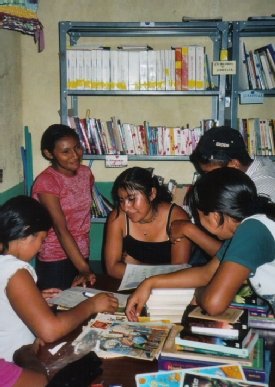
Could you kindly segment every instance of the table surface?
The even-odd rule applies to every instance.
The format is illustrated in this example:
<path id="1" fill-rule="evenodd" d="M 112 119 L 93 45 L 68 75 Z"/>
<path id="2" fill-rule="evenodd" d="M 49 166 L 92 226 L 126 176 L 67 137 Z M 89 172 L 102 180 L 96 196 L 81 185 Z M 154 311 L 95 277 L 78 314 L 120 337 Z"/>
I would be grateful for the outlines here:
<path id="1" fill-rule="evenodd" d="M 142 360 L 125 357 L 120 358 L 106 359 L 102 359 L 102 363 L 101 367 L 103 371 L 97 378 L 93 380 L 92 384 L 97 383 L 103 383 L 104 387 L 108 387 L 111 385 L 120 385 L 124 387 L 135 387 L 135 375 L 141 373 L 154 372 L 158 370 L 157 360 L 151 361 Z M 120 284 L 120 280 L 114 279 L 106 275 L 101 274 L 97 276 L 97 280 L 95 286 L 97 289 L 116 292 Z M 81 329 L 80 328 L 58 342 L 67 342 L 66 346 L 63 347 L 59 354 L 62 358 L 62 352 L 67 354 L 74 350 L 70 344 L 75 337 L 80 333 Z M 46 365 L 53 364 L 53 361 L 59 360 L 55 355 L 54 357 L 49 353 L 48 348 L 53 347 L 58 343 L 53 344 L 55 345 L 47 345 L 41 350 L 40 358 Z M 275 387 L 275 365 L 273 366 L 275 358 L 275 347 L 272 341 L 269 340 L 270 350 L 271 348 L 272 364 L 269 387 Z M 275 333 L 274 335 L 274 342 L 275 340 Z"/>

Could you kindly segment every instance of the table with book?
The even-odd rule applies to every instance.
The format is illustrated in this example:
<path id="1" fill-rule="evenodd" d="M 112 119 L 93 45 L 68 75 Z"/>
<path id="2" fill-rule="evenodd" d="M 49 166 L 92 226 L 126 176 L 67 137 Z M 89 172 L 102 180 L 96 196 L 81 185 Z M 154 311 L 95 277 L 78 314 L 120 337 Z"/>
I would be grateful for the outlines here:
<path id="1" fill-rule="evenodd" d="M 275 386 L 275 367 L 271 367 L 271 360 L 275 353 L 274 345 L 275 341 L 274 318 L 270 316 L 267 308 L 262 304 L 258 305 L 254 301 L 245 308 L 240 308 L 238 301 L 219 318 L 211 319 L 197 306 L 187 306 L 193 294 L 191 290 L 177 289 L 156 289 L 152 293 L 146 306 L 146 311 L 152 321 L 162 321 L 157 323 L 148 322 L 148 317 L 143 318 L 141 322 L 134 327 L 119 313 L 112 322 L 104 322 L 105 316 L 100 315 L 86 323 L 85 329 L 80 328 L 53 345 L 47 345 L 41 352 L 41 359 L 55 374 L 55 368 L 51 367 L 64 359 L 70 361 L 77 359 L 84 347 L 90 344 L 94 351 L 101 358 L 101 373 L 93 380 L 94 384 L 101 383 L 105 387 L 116 385 L 125 387 L 138 386 L 160 386 L 169 379 L 172 386 L 193 385 L 201 380 L 205 382 L 217 378 L 229 378 L 236 379 L 234 386 L 252 386 L 256 385 Z M 118 293 L 120 281 L 105 275 L 97 275 L 96 289 Z M 108 324 L 108 334 L 98 334 L 104 324 L 104 330 Z M 264 316 L 269 323 L 272 329 L 267 329 L 264 325 Z M 168 324 L 167 316 L 171 321 L 184 324 Z M 48 351 L 54 349 L 58 352 L 53 354 Z M 94 329 L 99 329 L 94 337 Z M 251 329 L 250 324 L 258 329 Z M 166 306 L 165 299 L 169 300 Z M 124 297 L 124 292 L 119 292 Z M 57 347 L 61 342 L 61 348 Z"/>

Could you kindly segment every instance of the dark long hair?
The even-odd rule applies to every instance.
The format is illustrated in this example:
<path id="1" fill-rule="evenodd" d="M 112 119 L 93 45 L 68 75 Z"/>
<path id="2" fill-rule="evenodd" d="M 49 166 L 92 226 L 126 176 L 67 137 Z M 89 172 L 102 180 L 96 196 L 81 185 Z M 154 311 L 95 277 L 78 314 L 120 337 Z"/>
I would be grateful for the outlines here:
<path id="1" fill-rule="evenodd" d="M 241 222 L 245 218 L 257 214 L 264 214 L 275 221 L 275 205 L 267 196 L 258 195 L 254 182 L 243 172 L 235 168 L 224 167 L 212 171 L 200 177 L 196 182 L 189 196 L 189 204 L 192 212 L 196 214 L 196 210 L 200 210 L 206 215 L 212 212 L 219 212 L 221 216 L 221 223 L 223 223 L 223 215 L 227 215 Z"/>
<path id="2" fill-rule="evenodd" d="M 170 203 L 172 200 L 172 195 L 168 190 L 166 186 L 160 184 L 157 177 L 152 175 L 151 171 L 145 168 L 137 167 L 133 167 L 127 169 L 120 174 L 116 179 L 113 185 L 112 191 L 112 195 L 114 206 L 119 214 L 120 205 L 118 193 L 118 190 L 122 188 L 130 192 L 135 190 L 143 193 L 149 201 L 152 190 L 152 188 L 156 188 L 156 196 L 152 203 L 153 208 L 156 208 L 160 202 L 166 202 Z"/>
<path id="3" fill-rule="evenodd" d="M 53 124 L 48 127 L 44 132 L 41 139 L 41 144 L 40 146 L 43 157 L 50 161 L 52 161 L 47 158 L 44 151 L 47 150 L 52 154 L 56 144 L 59 140 L 65 137 L 71 137 L 75 139 L 79 142 L 79 137 L 75 130 L 66 125 L 60 124 Z"/>
<path id="4" fill-rule="evenodd" d="M 2 253 L 8 250 L 9 246 L 9 242 L 26 237 L 41 231 L 48 231 L 52 225 L 52 221 L 47 209 L 34 199 L 27 196 L 21 195 L 10 199 L 0 207 L 0 242 L 2 245 Z"/>

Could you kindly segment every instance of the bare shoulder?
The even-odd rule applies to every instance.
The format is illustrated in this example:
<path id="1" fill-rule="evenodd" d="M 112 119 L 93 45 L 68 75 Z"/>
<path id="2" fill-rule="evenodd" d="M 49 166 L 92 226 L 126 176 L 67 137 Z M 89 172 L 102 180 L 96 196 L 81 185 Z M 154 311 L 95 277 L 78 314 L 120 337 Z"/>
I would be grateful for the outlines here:
<path id="1" fill-rule="evenodd" d="M 183 208 L 178 205 L 174 205 L 171 214 L 171 221 L 176 220 L 181 220 L 179 219 L 186 220 L 190 220 L 190 218 L 188 214 Z"/>
<path id="2" fill-rule="evenodd" d="M 118 213 L 116 210 L 112 210 L 109 215 L 108 218 L 108 225 L 115 225 L 117 227 L 121 225 L 122 226 L 125 222 L 125 213 L 121 211 Z"/>

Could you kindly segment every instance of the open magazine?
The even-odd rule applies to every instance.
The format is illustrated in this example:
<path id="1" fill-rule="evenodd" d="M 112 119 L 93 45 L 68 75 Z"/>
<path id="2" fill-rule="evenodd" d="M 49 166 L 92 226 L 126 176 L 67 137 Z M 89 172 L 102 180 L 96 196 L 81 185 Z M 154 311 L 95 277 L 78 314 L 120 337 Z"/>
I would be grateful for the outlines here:
<path id="1" fill-rule="evenodd" d="M 133 289 L 137 287 L 143 280 L 151 276 L 160 274 L 164 274 L 184 269 L 191 267 L 187 264 L 175 265 L 143 265 L 127 264 L 126 269 L 119 288 L 118 291 Z"/>
<path id="2" fill-rule="evenodd" d="M 90 321 L 88 325 L 73 343 L 76 351 L 82 350 L 87 345 L 98 354 L 98 352 L 109 353 L 120 356 L 124 356 L 147 360 L 153 360 L 158 356 L 163 346 L 165 340 L 171 328 L 171 324 L 155 323 L 134 323 L 128 322 L 125 315 L 110 315 L 99 313 L 95 319 Z"/>

